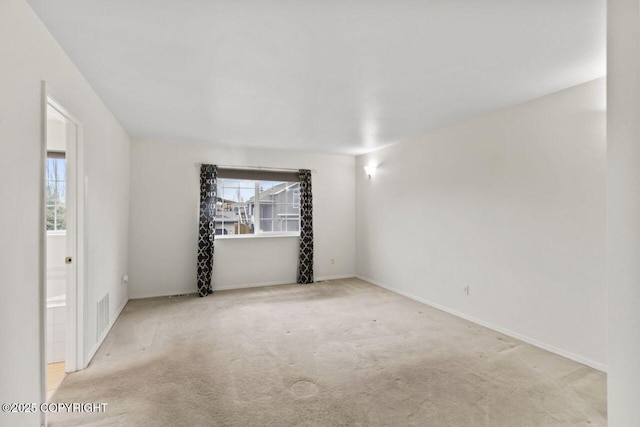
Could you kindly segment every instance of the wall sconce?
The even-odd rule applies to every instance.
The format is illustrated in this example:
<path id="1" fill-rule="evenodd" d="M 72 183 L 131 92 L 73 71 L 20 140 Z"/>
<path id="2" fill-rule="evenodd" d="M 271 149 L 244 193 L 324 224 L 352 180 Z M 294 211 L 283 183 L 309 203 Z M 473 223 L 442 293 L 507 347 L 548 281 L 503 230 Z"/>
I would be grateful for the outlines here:
<path id="1" fill-rule="evenodd" d="M 369 164 L 369 165 L 364 167 L 364 169 L 370 180 L 373 174 L 374 176 L 377 166 L 373 164 Z"/>

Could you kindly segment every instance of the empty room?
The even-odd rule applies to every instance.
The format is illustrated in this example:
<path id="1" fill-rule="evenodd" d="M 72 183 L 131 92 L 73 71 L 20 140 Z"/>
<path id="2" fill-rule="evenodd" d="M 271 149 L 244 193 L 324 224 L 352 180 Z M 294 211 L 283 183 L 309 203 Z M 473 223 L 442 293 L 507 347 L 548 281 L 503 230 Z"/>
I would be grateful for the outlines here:
<path id="1" fill-rule="evenodd" d="M 640 426 L 640 113 L 640 2 L 628 0 L 499 1 L 381 0 L 186 0 L 0 0 L 0 281 L 4 296 L 0 301 L 0 426 Z"/>

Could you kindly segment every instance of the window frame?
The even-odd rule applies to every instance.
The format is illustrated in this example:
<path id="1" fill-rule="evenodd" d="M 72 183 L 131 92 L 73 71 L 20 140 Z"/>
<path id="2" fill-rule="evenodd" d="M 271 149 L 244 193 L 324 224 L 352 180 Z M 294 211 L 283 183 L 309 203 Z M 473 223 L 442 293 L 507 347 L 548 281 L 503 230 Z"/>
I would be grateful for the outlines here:
<path id="1" fill-rule="evenodd" d="M 56 195 L 57 191 L 58 183 L 64 183 L 65 189 L 65 199 L 63 204 L 58 203 L 57 197 L 53 204 L 45 203 L 45 228 L 47 235 L 56 236 L 65 236 L 67 231 L 66 224 L 66 211 L 67 207 L 66 198 L 66 187 L 68 182 L 67 180 L 66 173 L 67 163 L 66 152 L 57 150 L 48 150 L 46 154 L 47 164 L 49 159 L 59 160 L 63 160 L 65 163 L 64 167 L 65 171 L 64 179 L 60 179 L 50 180 L 48 172 L 47 172 L 45 181 L 47 186 L 53 184 L 56 188 Z M 58 209 L 59 207 L 63 208 L 65 213 L 65 228 L 63 229 L 56 228 L 58 224 L 57 217 Z M 47 229 L 47 225 L 46 221 L 48 208 L 53 208 L 54 216 L 53 229 Z"/>
<path id="2" fill-rule="evenodd" d="M 286 205 L 298 210 L 297 218 L 291 218 L 291 220 L 297 219 L 298 227 L 298 231 L 263 231 L 261 225 L 261 203 L 260 192 L 261 182 L 275 182 L 286 183 L 285 190 L 288 190 L 292 186 L 299 183 L 299 181 L 286 181 L 276 178 L 271 179 L 262 177 L 250 176 L 243 178 L 237 175 L 237 170 L 234 170 L 234 177 L 218 177 L 217 199 L 227 200 L 222 197 L 220 192 L 221 184 L 225 179 L 232 180 L 253 181 L 253 216 L 254 232 L 245 234 L 216 234 L 214 238 L 223 240 L 261 238 L 300 237 L 300 223 L 301 217 L 299 211 L 300 205 L 295 206 L 295 203 L 264 202 L 265 205 Z M 287 221 L 286 218 L 273 217 L 273 212 L 271 218 L 264 218 L 265 221 L 271 221 L 272 225 L 277 221 Z M 216 216 L 218 216 L 218 200 L 216 200 Z M 226 229 L 224 220 L 222 229 Z M 287 214 L 287 216 L 295 216 L 295 214 Z M 262 171 L 262 173 L 267 173 L 270 171 Z"/>

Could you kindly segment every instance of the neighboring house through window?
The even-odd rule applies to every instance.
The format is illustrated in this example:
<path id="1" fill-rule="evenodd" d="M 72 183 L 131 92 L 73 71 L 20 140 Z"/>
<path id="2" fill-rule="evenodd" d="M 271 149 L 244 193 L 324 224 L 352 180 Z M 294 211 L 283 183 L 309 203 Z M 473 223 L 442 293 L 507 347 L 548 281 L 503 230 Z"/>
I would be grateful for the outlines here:
<path id="1" fill-rule="evenodd" d="M 236 170 L 230 171 L 220 170 L 217 182 L 216 228 L 216 235 L 284 234 L 298 234 L 300 229 L 300 202 L 299 183 L 296 178 L 297 173 L 271 173 L 267 171 L 246 171 Z"/>

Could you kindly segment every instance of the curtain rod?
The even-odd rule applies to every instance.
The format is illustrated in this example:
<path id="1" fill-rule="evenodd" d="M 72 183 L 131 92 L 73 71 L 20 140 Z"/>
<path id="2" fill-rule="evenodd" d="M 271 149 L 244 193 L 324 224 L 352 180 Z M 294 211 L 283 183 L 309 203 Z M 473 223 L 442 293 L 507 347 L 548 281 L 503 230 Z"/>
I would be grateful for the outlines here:
<path id="1" fill-rule="evenodd" d="M 216 165 L 220 168 L 228 169 L 243 170 L 256 170 L 275 171 L 298 172 L 300 169 L 288 168 L 262 167 L 258 166 L 250 166 L 228 165 Z M 195 166 L 198 167 L 202 166 L 203 163 L 195 163 Z M 315 168 L 310 171 L 315 174 L 317 171 Z"/>

